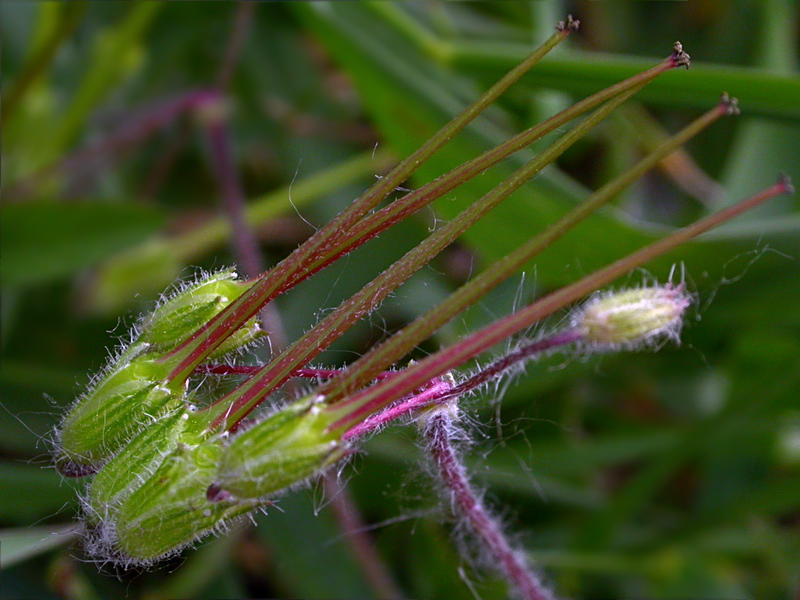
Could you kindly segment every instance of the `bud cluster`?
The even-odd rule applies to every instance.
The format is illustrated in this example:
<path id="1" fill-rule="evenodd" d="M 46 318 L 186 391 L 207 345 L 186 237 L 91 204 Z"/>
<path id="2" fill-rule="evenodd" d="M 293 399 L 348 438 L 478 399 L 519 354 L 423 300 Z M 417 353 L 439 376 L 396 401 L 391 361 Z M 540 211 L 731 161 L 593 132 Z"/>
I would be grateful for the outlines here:
<path id="1" fill-rule="evenodd" d="M 578 25 L 569 18 L 543 45 L 335 218 L 272 270 L 246 282 L 230 270 L 208 275 L 170 295 L 138 323 L 133 342 L 96 378 L 90 389 L 69 408 L 57 431 L 56 465 L 62 474 L 75 477 L 95 475 L 83 500 L 89 551 L 96 556 L 126 566 L 148 564 L 172 554 L 252 510 L 269 506 L 269 497 L 307 481 L 349 454 L 351 441 L 403 415 L 422 411 L 474 390 L 529 358 L 563 345 L 577 343 L 596 351 L 637 348 L 660 339 L 677 339 L 690 297 L 681 286 L 651 286 L 596 295 L 573 313 L 569 328 L 519 348 L 459 385 L 448 379 L 447 373 L 636 268 L 765 200 L 791 189 L 785 180 L 753 197 L 691 225 L 513 313 L 399 371 L 386 371 L 443 325 L 480 300 L 557 239 L 717 118 L 732 112 L 730 99 L 706 113 L 629 171 L 615 179 L 547 229 L 461 287 L 446 300 L 388 339 L 308 395 L 271 411 L 263 418 L 246 420 L 259 405 L 377 305 L 488 212 L 533 177 L 654 78 L 678 66 L 688 66 L 688 57 L 677 43 L 672 56 L 648 70 L 597 93 L 382 208 L 376 208 L 427 159 L 464 127 Z M 259 311 L 277 296 L 399 221 L 505 158 L 588 111 L 593 111 L 559 140 L 414 248 L 266 364 L 246 372 L 250 376 L 230 393 L 207 402 L 189 380 L 206 361 L 231 355 L 264 335 L 256 319 Z"/>
<path id="2" fill-rule="evenodd" d="M 139 332 L 129 347 L 112 360 L 109 366 L 96 378 L 90 390 L 78 399 L 63 418 L 57 434 L 58 450 L 56 459 L 59 470 L 66 476 L 81 476 L 93 473 L 114 456 L 142 429 L 181 410 L 185 404 L 185 382 L 170 382 L 167 377 L 174 365 L 167 353 L 189 338 L 201 325 L 217 315 L 250 287 L 250 283 L 238 281 L 233 271 L 224 271 L 203 277 L 166 299 L 149 315 L 142 320 Z M 261 336 L 255 317 L 230 338 L 217 351 L 218 356 L 236 351 Z"/>
<path id="3" fill-rule="evenodd" d="M 217 469 L 225 444 L 224 436 L 212 433 L 208 420 L 193 408 L 186 381 L 170 381 L 169 375 L 175 365 L 169 353 L 190 338 L 201 326 L 215 317 L 248 289 L 252 283 L 239 281 L 233 270 L 207 275 L 171 295 L 141 321 L 135 339 L 95 380 L 90 390 L 76 401 L 64 417 L 57 432 L 56 466 L 66 476 L 79 477 L 96 473 L 83 502 L 92 553 L 127 565 L 145 563 L 183 547 L 205 532 L 220 526 L 226 519 L 250 511 L 259 503 L 253 500 L 216 502 L 206 501 L 206 489 L 218 478 Z M 236 352 L 263 335 L 254 317 L 235 332 L 210 356 L 217 357 Z M 162 527 L 168 518 L 170 527 Z"/>

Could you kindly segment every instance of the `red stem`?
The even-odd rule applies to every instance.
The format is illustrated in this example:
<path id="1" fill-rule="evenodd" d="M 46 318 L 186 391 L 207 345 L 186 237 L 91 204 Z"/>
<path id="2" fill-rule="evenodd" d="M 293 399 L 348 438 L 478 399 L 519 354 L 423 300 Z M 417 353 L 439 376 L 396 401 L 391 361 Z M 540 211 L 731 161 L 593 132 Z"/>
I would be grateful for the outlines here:
<path id="1" fill-rule="evenodd" d="M 359 418 L 350 416 L 361 414 L 364 406 L 369 406 L 369 412 L 374 412 L 478 355 L 500 342 L 618 278 L 732 218 L 778 195 L 794 191 L 788 178 L 782 177 L 779 182 L 748 199 L 703 219 L 664 238 L 576 282 L 557 291 L 461 340 L 452 346 L 444 349 L 394 374 L 385 380 L 332 405 L 330 410 L 340 411 L 344 417 L 336 424 L 344 427 L 348 422 L 357 423 Z"/>
<path id="2" fill-rule="evenodd" d="M 397 404 L 381 412 L 376 413 L 372 405 L 361 406 L 330 426 L 330 429 L 334 430 L 353 422 L 358 423 L 343 435 L 344 440 L 372 432 L 387 422 L 424 407 L 441 404 L 447 400 L 456 397 L 462 397 L 473 392 L 484 384 L 497 378 L 514 366 L 550 350 L 579 341 L 583 337 L 580 332 L 568 330 L 523 346 L 499 359 L 455 387 L 439 379 L 423 392 Z M 388 379 L 394 373 L 386 371 L 384 379 Z"/>
<path id="3" fill-rule="evenodd" d="M 297 275 L 308 272 L 307 265 L 344 232 L 348 233 L 366 214 L 416 171 L 421 164 L 459 132 L 517 80 L 544 55 L 566 37 L 572 27 L 561 28 L 540 47 L 440 130 L 431 138 L 377 182 L 349 207 L 321 229 L 267 274 L 247 292 L 213 319 L 202 327 L 183 344 L 163 359 L 176 363 L 168 377 L 169 381 L 178 384 L 183 381 L 204 358 L 241 326 L 265 304 L 299 280 Z"/>
<path id="4" fill-rule="evenodd" d="M 262 368 L 262 365 L 210 365 L 206 364 L 198 366 L 195 370 L 196 373 L 204 373 L 220 375 L 252 375 Z M 329 379 L 342 374 L 344 369 L 303 368 L 297 370 L 293 375 L 297 377 L 320 379 Z M 387 371 L 376 376 L 375 380 L 382 380 L 391 376 L 393 372 Z"/>

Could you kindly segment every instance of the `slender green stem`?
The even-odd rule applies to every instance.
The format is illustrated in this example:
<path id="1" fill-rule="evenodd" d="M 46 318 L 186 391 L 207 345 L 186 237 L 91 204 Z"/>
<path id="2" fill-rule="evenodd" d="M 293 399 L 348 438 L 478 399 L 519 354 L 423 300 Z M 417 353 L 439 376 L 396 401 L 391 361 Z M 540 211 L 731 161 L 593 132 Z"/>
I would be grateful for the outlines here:
<path id="1" fill-rule="evenodd" d="M 367 384 L 388 365 L 393 364 L 445 323 L 480 299 L 538 254 L 660 162 L 666 156 L 670 154 L 723 115 L 735 112 L 735 103 L 725 97 L 721 103 L 664 143 L 630 170 L 608 183 L 555 223 L 510 254 L 497 261 L 472 280 L 465 284 L 440 304 L 418 318 L 410 325 L 370 351 L 349 367 L 345 373 L 326 384 L 319 391 L 331 404 L 347 394 Z"/>
<path id="2" fill-rule="evenodd" d="M 286 199 L 291 197 L 292 205 L 299 207 L 315 201 L 337 187 L 341 187 L 368 176 L 390 165 L 394 159 L 388 151 L 379 150 L 378 152 L 368 152 L 361 154 L 295 182 L 291 187 L 285 186 L 263 196 L 249 200 L 245 207 L 245 218 L 248 225 L 252 227 L 258 226 L 291 208 Z M 232 233 L 230 222 L 223 217 L 217 217 L 189 231 L 163 240 L 163 243 L 179 262 L 190 262 L 202 256 L 212 248 L 229 240 Z"/>
<path id="3" fill-rule="evenodd" d="M 371 414 L 483 352 L 499 342 L 532 325 L 636 268 L 670 251 L 703 233 L 776 196 L 793 192 L 788 178 L 783 177 L 779 182 L 756 195 L 729 208 L 709 216 L 658 241 L 576 282 L 557 291 L 463 339 L 459 342 L 434 354 L 363 391 L 353 395 L 341 402 L 332 406 L 330 410 L 339 412 L 343 417 L 331 428 L 346 430 L 361 420 L 364 410 Z"/>
<path id="4" fill-rule="evenodd" d="M 251 289 L 164 359 L 177 365 L 169 376 L 169 381 L 183 381 L 202 360 L 281 290 L 295 278 L 298 271 L 305 271 L 305 264 L 340 235 L 341 231 L 348 231 L 369 211 L 416 171 L 416 169 L 491 104 L 526 72 L 568 35 L 570 28 L 564 27 L 559 29 L 543 44 L 487 91 L 482 96 L 453 119 L 417 150 L 399 164 L 388 174 L 380 179 L 348 208 L 325 226 L 257 283 Z"/>

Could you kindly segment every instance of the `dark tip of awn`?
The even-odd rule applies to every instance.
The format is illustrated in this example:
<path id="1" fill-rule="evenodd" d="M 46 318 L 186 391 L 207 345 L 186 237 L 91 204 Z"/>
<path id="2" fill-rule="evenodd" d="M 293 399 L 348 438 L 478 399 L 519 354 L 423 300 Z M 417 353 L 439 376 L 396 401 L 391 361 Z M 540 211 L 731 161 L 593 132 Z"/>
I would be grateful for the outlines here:
<path id="1" fill-rule="evenodd" d="M 567 21 L 560 21 L 556 27 L 556 30 L 562 32 L 573 32 L 579 30 L 580 21 L 573 18 L 571 14 L 567 16 Z"/>
<path id="2" fill-rule="evenodd" d="M 70 460 L 62 460 L 56 462 L 56 469 L 62 476 L 70 478 L 79 478 L 91 475 L 97 472 L 98 468 L 94 465 L 85 465 L 76 463 Z"/>
<path id="3" fill-rule="evenodd" d="M 729 96 L 727 92 L 723 92 L 720 100 L 720 104 L 725 108 L 725 115 L 740 115 L 740 110 L 738 107 L 738 99 L 734 97 Z"/>
<path id="4" fill-rule="evenodd" d="M 684 66 L 688 69 L 690 65 L 690 57 L 683 49 L 682 42 L 676 41 L 673 47 L 673 51 L 672 58 L 675 62 L 677 66 Z"/>
<path id="5" fill-rule="evenodd" d="M 790 176 L 786 173 L 781 173 L 778 178 L 778 183 L 784 187 L 787 194 L 794 194 L 795 189 Z"/>

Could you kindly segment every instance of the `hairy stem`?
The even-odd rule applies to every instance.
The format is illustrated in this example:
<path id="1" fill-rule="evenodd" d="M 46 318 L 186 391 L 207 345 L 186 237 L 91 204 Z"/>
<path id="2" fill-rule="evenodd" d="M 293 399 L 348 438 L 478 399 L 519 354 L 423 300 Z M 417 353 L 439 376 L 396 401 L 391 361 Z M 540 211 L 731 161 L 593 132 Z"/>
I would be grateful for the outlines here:
<path id="1" fill-rule="evenodd" d="M 567 330 L 522 346 L 500 358 L 457 385 L 439 377 L 422 392 L 402 400 L 377 414 L 367 405 L 351 412 L 339 422 L 334 423 L 330 428 L 335 429 L 343 427 L 345 423 L 357 423 L 343 435 L 343 439 L 347 440 L 373 432 L 388 422 L 424 408 L 440 404 L 452 398 L 462 397 L 475 391 L 487 383 L 498 378 L 518 365 L 551 350 L 580 341 L 583 336 L 580 332 Z M 383 379 L 388 378 L 392 374 L 387 372 Z"/>
<path id="2" fill-rule="evenodd" d="M 516 152 L 535 142 L 570 121 L 618 95 L 653 79 L 665 71 L 684 64 L 677 52 L 661 63 L 637 75 L 599 92 L 583 100 L 476 157 L 420 188 L 398 199 L 376 213 L 367 215 L 350 230 L 341 232 L 339 236 L 333 238 L 328 246 L 320 250 L 291 283 L 293 285 L 335 261 L 348 252 L 372 239 L 387 229 L 460 185 L 476 174 L 484 171 Z"/>
<path id="3" fill-rule="evenodd" d="M 674 52 L 668 59 L 644 72 L 594 95 L 533 128 L 516 136 L 507 142 L 458 168 L 355 225 L 350 231 L 332 232 L 325 244 L 321 245 L 305 259 L 297 258 L 292 266 L 285 261 L 264 276 L 263 280 L 257 284 L 258 293 L 247 294 L 209 323 L 195 335 L 205 337 L 205 341 L 198 341 L 195 355 L 199 357 L 195 365 L 229 334 L 254 311 L 297 283 L 326 266 L 347 252 L 370 239 L 411 213 L 512 153 L 533 142 L 562 124 L 588 110 L 603 101 L 625 92 L 637 89 L 667 70 L 688 64 L 688 57 L 677 42 Z M 297 250 L 295 254 L 315 241 L 315 235 Z"/>
<path id="4" fill-rule="evenodd" d="M 253 375 L 263 366 L 255 365 L 207 365 L 199 365 L 195 370 L 195 373 L 203 373 L 219 375 Z M 302 368 L 295 371 L 293 375 L 296 377 L 316 379 L 329 379 L 342 374 L 346 369 L 305 368 Z M 384 379 L 390 376 L 392 372 L 384 372 L 376 376 L 376 380 Z"/>
<path id="5" fill-rule="evenodd" d="M 733 114 L 735 103 L 726 96 L 719 105 L 699 118 L 682 131 L 668 140 L 629 171 L 611 181 L 595 192 L 580 205 L 519 248 L 487 268 L 480 274 L 453 293 L 443 302 L 418 318 L 410 325 L 356 361 L 346 373 L 323 387 L 320 391 L 331 402 L 335 402 L 348 393 L 365 385 L 379 372 L 400 359 L 437 329 L 499 285 L 534 257 L 656 165 L 663 157 L 667 156 L 724 114 Z"/>
<path id="6" fill-rule="evenodd" d="M 521 552 L 514 549 L 471 485 L 465 468 L 461 463 L 453 446 L 450 433 L 454 425 L 448 409 L 444 407 L 427 418 L 423 429 L 427 444 L 427 448 L 446 492 L 450 499 L 452 510 L 464 518 L 479 542 L 482 549 L 488 553 L 498 570 L 503 574 L 518 597 L 527 600 L 552 600 L 552 596 L 539 579 L 528 566 Z"/>

